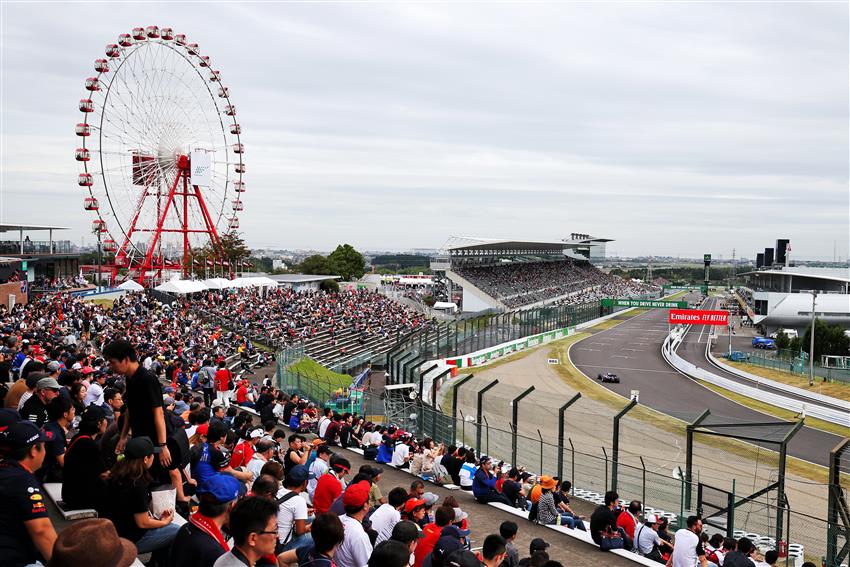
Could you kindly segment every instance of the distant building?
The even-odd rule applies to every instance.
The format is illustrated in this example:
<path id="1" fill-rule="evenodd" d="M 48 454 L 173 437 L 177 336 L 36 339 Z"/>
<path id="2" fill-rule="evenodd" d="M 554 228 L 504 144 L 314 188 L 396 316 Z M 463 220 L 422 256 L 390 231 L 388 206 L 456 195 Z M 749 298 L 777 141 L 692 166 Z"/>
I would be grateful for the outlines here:
<path id="1" fill-rule="evenodd" d="M 277 282 L 279 286 L 290 288 L 297 292 L 306 291 L 314 291 L 320 289 L 321 282 L 328 280 L 340 280 L 341 276 L 327 275 L 293 274 L 285 274 L 281 275 L 273 275 L 268 277 Z"/>

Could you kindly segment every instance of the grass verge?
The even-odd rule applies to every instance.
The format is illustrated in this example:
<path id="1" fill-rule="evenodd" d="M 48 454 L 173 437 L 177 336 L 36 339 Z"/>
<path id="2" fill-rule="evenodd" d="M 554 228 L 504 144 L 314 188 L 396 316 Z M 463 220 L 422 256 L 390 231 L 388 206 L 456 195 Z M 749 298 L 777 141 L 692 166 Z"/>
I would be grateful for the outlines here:
<path id="1" fill-rule="evenodd" d="M 846 384 L 841 382 L 824 382 L 819 378 L 816 379 L 813 386 L 809 386 L 808 377 L 780 370 L 762 367 L 757 365 L 740 362 L 735 362 L 724 359 L 723 364 L 778 382 L 788 385 L 794 386 L 808 391 L 828 396 L 847 401 L 850 401 L 850 384 Z"/>
<path id="2" fill-rule="evenodd" d="M 352 379 L 349 375 L 333 372 L 310 358 L 306 357 L 289 366 L 288 369 L 298 373 L 308 378 L 327 383 L 336 388 L 347 388 L 352 384 Z"/>

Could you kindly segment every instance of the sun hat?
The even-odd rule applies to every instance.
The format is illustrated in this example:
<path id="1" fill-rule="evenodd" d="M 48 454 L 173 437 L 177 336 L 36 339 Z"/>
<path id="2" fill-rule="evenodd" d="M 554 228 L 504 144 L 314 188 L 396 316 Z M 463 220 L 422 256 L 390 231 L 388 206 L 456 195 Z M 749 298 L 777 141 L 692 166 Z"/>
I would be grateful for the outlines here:
<path id="1" fill-rule="evenodd" d="M 137 549 L 134 543 L 119 536 L 112 521 L 100 517 L 76 521 L 59 533 L 54 545 L 52 557 L 49 563 L 51 567 L 78 567 L 84 563 L 88 567 L 130 567 L 135 561 L 137 557 Z"/>
<path id="2" fill-rule="evenodd" d="M 553 478 L 549 476 L 544 475 L 540 477 L 539 482 L 540 486 L 544 489 L 550 490 L 554 490 L 557 486 L 557 482 Z"/>

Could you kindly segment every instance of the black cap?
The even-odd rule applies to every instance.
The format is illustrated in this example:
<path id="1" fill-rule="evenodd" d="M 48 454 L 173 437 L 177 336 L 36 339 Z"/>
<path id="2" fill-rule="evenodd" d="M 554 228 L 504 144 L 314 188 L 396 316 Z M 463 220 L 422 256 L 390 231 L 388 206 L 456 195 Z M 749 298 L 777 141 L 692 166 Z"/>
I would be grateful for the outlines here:
<path id="1" fill-rule="evenodd" d="M 530 553 L 532 554 L 536 551 L 544 551 L 551 545 L 540 538 L 534 538 L 530 543 Z"/>
<path id="2" fill-rule="evenodd" d="M 101 407 L 94 404 L 90 404 L 86 408 L 81 415 L 81 421 L 90 422 L 96 423 L 106 418 L 106 414 L 105 410 Z"/>
<path id="3" fill-rule="evenodd" d="M 20 415 L 17 411 L 10 408 L 0 408 L 0 431 L 4 427 L 11 425 L 14 423 L 21 421 Z"/>
<path id="4" fill-rule="evenodd" d="M 445 565 L 448 567 L 481 567 L 482 564 L 473 552 L 465 549 L 461 549 L 452 553 L 445 561 Z"/>
<path id="5" fill-rule="evenodd" d="M 407 544 L 418 539 L 425 537 L 424 533 L 414 522 L 405 520 L 396 523 L 392 531 L 391 539 L 397 541 Z"/>
<path id="6" fill-rule="evenodd" d="M 20 421 L 10 425 L 0 433 L 0 438 L 9 449 L 20 449 L 28 447 L 44 441 L 46 439 L 42 431 L 37 428 L 36 425 L 29 421 Z"/>
<path id="7" fill-rule="evenodd" d="M 139 459 L 144 458 L 154 453 L 154 446 L 150 438 L 142 436 L 144 437 L 136 437 L 127 441 L 124 452 L 125 458 L 132 459 Z"/>

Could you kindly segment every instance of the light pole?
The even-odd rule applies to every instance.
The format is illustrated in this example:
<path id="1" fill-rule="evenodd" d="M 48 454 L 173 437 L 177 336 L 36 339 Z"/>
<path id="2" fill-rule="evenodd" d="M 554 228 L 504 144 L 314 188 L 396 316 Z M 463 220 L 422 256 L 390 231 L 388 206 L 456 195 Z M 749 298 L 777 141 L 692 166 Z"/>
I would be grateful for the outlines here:
<path id="1" fill-rule="evenodd" d="M 812 317 L 810 335 L 809 367 L 809 386 L 813 386 L 814 382 L 814 348 L 815 326 L 815 311 L 817 294 L 817 290 L 812 290 Z"/>
<path id="2" fill-rule="evenodd" d="M 97 263 L 96 286 L 96 292 L 101 292 L 101 282 L 102 272 L 101 274 L 102 266 L 102 244 L 101 246 L 102 238 L 102 232 L 99 227 L 95 231 L 97 238 Z"/>

